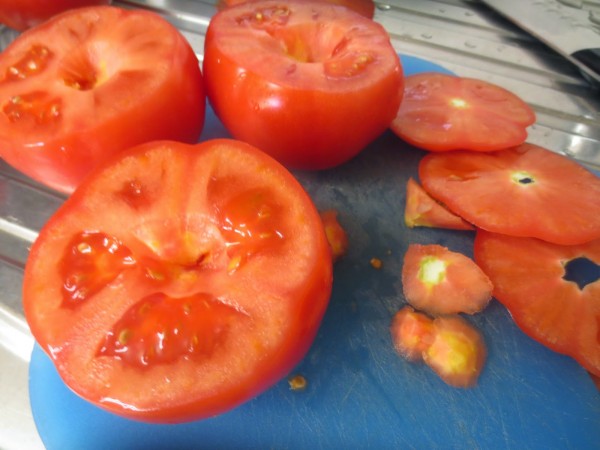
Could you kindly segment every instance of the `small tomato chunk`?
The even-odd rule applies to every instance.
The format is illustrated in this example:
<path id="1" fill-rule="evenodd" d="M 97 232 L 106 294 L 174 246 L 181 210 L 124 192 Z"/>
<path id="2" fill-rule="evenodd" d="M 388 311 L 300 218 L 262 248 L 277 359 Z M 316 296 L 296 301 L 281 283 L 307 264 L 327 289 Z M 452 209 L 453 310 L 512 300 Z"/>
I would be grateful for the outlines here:
<path id="1" fill-rule="evenodd" d="M 348 247 L 348 240 L 347 233 L 338 221 L 338 213 L 334 210 L 327 210 L 320 213 L 323 224 L 334 262 L 346 254 Z"/>
<path id="2" fill-rule="evenodd" d="M 462 230 L 475 230 L 474 226 L 449 210 L 443 205 L 430 196 L 415 179 L 411 177 L 407 182 L 405 211 L 404 215 L 405 223 L 409 228 L 418 227 L 418 226 Z"/>
<path id="3" fill-rule="evenodd" d="M 455 387 L 466 388 L 475 385 L 485 363 L 487 351 L 483 338 L 479 331 L 458 315 L 445 317 L 439 317 L 433 320 L 433 341 L 423 355 L 424 362 L 435 371 L 445 383 Z"/>
<path id="4" fill-rule="evenodd" d="M 432 343 L 434 331 L 433 320 L 428 316 L 422 313 L 415 311 L 411 306 L 405 306 L 394 315 L 390 330 L 394 347 L 397 352 L 406 359 L 414 362 L 423 360 L 423 355 Z"/>
<path id="5" fill-rule="evenodd" d="M 404 257 L 402 272 L 402 279 L 404 296 L 409 303 L 416 308 L 434 315 L 461 313 L 473 314 L 479 312 L 485 308 L 491 299 L 493 286 L 486 274 L 476 265 L 474 261 L 461 253 L 453 252 L 445 247 L 435 244 L 427 245 L 411 244 Z"/>

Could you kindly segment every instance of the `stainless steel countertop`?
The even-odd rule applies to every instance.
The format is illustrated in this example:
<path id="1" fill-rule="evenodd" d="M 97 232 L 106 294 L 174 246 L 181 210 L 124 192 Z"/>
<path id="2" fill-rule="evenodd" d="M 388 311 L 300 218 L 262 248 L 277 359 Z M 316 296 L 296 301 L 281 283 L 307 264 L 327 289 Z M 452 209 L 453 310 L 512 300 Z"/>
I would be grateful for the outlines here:
<path id="1" fill-rule="evenodd" d="M 529 141 L 572 157 L 593 168 L 600 169 L 600 93 L 592 89 L 574 66 L 545 46 L 524 33 L 479 1 L 471 0 L 396 0 L 377 3 L 375 19 L 386 27 L 398 52 L 431 60 L 462 76 L 474 77 L 489 81 L 513 91 L 535 108 L 539 120 L 529 129 Z M 35 429 L 29 406 L 27 381 L 28 364 L 33 341 L 23 317 L 20 292 L 23 270 L 29 247 L 46 220 L 65 198 L 40 186 L 0 161 L 0 368 L 0 450 L 43 448 Z M 115 0 L 115 4 L 126 7 L 149 8 L 163 15 L 182 30 L 201 60 L 206 28 L 215 10 L 210 0 Z M 17 34 L 0 26 L 0 48 L 4 48 Z"/>

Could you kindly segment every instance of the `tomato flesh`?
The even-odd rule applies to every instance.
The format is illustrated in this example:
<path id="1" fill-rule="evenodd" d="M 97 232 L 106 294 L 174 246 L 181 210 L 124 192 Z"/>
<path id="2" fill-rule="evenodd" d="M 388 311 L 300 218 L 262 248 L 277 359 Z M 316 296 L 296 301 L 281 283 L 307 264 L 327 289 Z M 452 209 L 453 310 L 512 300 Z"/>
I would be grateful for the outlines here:
<path id="1" fill-rule="evenodd" d="M 334 262 L 338 260 L 346 254 L 349 245 L 347 233 L 338 220 L 338 212 L 335 210 L 324 210 L 320 214 L 323 224 Z"/>
<path id="2" fill-rule="evenodd" d="M 353 157 L 387 128 L 397 109 L 402 97 L 403 74 L 399 59 L 384 29 L 378 24 L 347 9 L 321 2 L 284 2 L 262 1 L 244 4 L 225 9 L 213 17 L 206 34 L 203 66 L 208 98 L 217 115 L 235 138 L 248 142 L 267 152 L 288 167 L 307 169 L 322 169 L 338 165 Z"/>
<path id="3" fill-rule="evenodd" d="M 404 215 L 405 223 L 410 229 L 418 226 L 425 227 L 441 228 L 461 230 L 475 230 L 474 226 L 463 219 L 446 208 L 434 199 L 411 177 L 407 182 L 405 211 Z"/>
<path id="4" fill-rule="evenodd" d="M 205 100 L 203 81 L 198 60 L 189 44 L 176 28 L 156 14 L 141 10 L 126 10 L 108 6 L 75 9 L 59 15 L 19 35 L 0 55 L 0 156 L 17 169 L 36 180 L 56 190 L 69 193 L 98 165 L 115 153 L 144 142 L 160 139 L 171 139 L 191 143 L 197 142 L 204 124 Z"/>
<path id="5" fill-rule="evenodd" d="M 194 145 L 165 141 L 146 144 L 121 154 L 84 181 L 42 229 L 27 260 L 23 288 L 25 315 L 37 343 L 49 354 L 66 384 L 82 397 L 106 410 L 135 419 L 154 422 L 179 422 L 212 416 L 224 412 L 255 396 L 289 373 L 309 349 L 328 303 L 332 280 L 332 259 L 319 213 L 295 178 L 274 160 L 247 144 L 229 140 L 217 140 Z"/>
<path id="6" fill-rule="evenodd" d="M 375 3 L 371 0 L 321 0 L 326 2 L 346 7 L 368 18 L 372 19 L 375 11 Z M 217 9 L 223 9 L 257 0 L 217 0 Z"/>
<path id="7" fill-rule="evenodd" d="M 453 252 L 445 247 L 435 244 L 426 245 L 410 244 L 404 258 L 402 273 L 402 279 L 404 295 L 407 301 L 416 308 L 434 315 L 462 313 L 473 314 L 479 312 L 485 308 L 491 299 L 493 286 L 486 274 L 476 265 L 474 261 L 461 253 Z"/>
<path id="8" fill-rule="evenodd" d="M 423 355 L 427 350 L 431 344 L 433 339 L 433 320 L 426 315 L 415 310 L 410 306 L 405 306 L 394 315 L 390 329 L 395 350 L 402 356 L 410 361 L 423 361 Z"/>
<path id="9" fill-rule="evenodd" d="M 568 158 L 541 147 L 530 144 L 524 144 L 517 147 L 490 153 L 479 153 L 462 151 L 428 154 L 420 161 L 419 174 L 422 185 L 431 196 L 445 204 L 449 209 L 477 227 L 490 231 L 508 235 L 537 238 L 563 245 L 574 245 L 600 238 L 600 178 Z"/>
<path id="10" fill-rule="evenodd" d="M 396 116 L 391 124 L 391 128 L 399 137 L 416 146 L 431 151 L 468 150 L 485 152 L 499 150 L 521 144 L 525 141 L 527 134 L 526 128 L 535 122 L 535 113 L 527 104 L 514 94 L 499 86 L 480 80 L 433 72 L 425 72 L 406 77 L 404 97 Z"/>
<path id="11" fill-rule="evenodd" d="M 532 238 L 513 237 L 479 230 L 476 235 L 475 246 L 475 259 L 494 283 L 494 297 L 507 307 L 518 326 L 530 337 L 557 352 L 569 355 L 594 374 L 600 376 L 600 276 L 598 272 L 600 264 L 600 240 L 569 246 L 555 244 Z M 588 279 L 583 280 L 573 277 L 572 271 L 588 274 Z M 581 261 L 586 261 L 586 267 L 581 267 Z M 572 262 L 580 266 L 571 268 Z"/>

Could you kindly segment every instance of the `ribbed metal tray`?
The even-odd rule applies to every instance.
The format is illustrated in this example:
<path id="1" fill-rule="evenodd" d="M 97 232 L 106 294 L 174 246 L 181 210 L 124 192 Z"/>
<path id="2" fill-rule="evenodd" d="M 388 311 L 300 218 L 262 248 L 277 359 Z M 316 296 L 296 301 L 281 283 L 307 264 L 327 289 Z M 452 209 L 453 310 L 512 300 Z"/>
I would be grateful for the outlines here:
<path id="1" fill-rule="evenodd" d="M 575 66 L 501 17 L 482 3 L 474 0 L 397 0 L 377 3 L 375 19 L 386 27 L 398 52 L 434 61 L 459 75 L 484 79 L 513 91 L 535 108 L 539 121 L 529 129 L 529 141 L 570 156 L 595 169 L 600 169 L 600 94 L 591 88 Z M 64 200 L 63 196 L 40 186 L 0 161 L 0 368 L 0 396 L 3 400 L 0 410 L 0 450 L 42 448 L 29 408 L 27 380 L 28 363 L 33 342 L 23 317 L 20 291 L 23 271 L 29 248 L 46 220 Z M 177 0 L 115 1 L 120 7 L 153 9 L 176 25 L 188 39 L 201 60 L 205 31 L 215 8 L 210 1 Z M 4 48 L 17 34 L 0 26 L 0 47 Z"/>

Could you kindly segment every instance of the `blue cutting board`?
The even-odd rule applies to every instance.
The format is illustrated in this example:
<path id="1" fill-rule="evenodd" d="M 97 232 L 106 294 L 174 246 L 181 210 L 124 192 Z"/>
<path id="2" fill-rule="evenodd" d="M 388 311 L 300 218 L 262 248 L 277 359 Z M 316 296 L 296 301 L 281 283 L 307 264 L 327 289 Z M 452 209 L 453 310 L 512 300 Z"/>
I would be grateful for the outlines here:
<path id="1" fill-rule="evenodd" d="M 407 145 L 388 131 L 356 158 L 336 169 L 319 172 L 294 172 L 321 209 L 332 208 L 339 210 L 339 219 L 349 234 L 350 251 L 335 267 L 335 281 L 330 305 L 312 349 L 292 374 L 302 374 L 309 383 L 304 391 L 292 391 L 285 379 L 255 399 L 230 412 L 211 419 L 178 425 L 153 425 L 123 419 L 92 406 L 72 393 L 62 382 L 49 359 L 37 345 L 33 350 L 30 368 L 30 394 L 32 410 L 40 436 L 49 450 L 142 449 L 311 449 L 469 448 L 502 449 L 600 448 L 600 394 L 586 372 L 570 358 L 552 352 L 524 335 L 516 326 L 503 306 L 494 300 L 484 312 L 468 318 L 483 334 L 489 350 L 488 360 L 476 387 L 466 390 L 449 387 L 424 365 L 409 363 L 398 357 L 392 347 L 388 328 L 393 315 L 404 303 L 400 279 L 402 257 L 410 243 L 437 243 L 472 256 L 473 232 L 405 228 L 403 218 L 407 177 L 416 176 L 418 163 L 425 153 Z M 406 74 L 430 70 L 448 72 L 440 67 L 414 57 L 401 57 Z M 210 110 L 203 139 L 228 136 Z M 384 262 L 378 271 L 368 263 L 375 256 Z"/>

